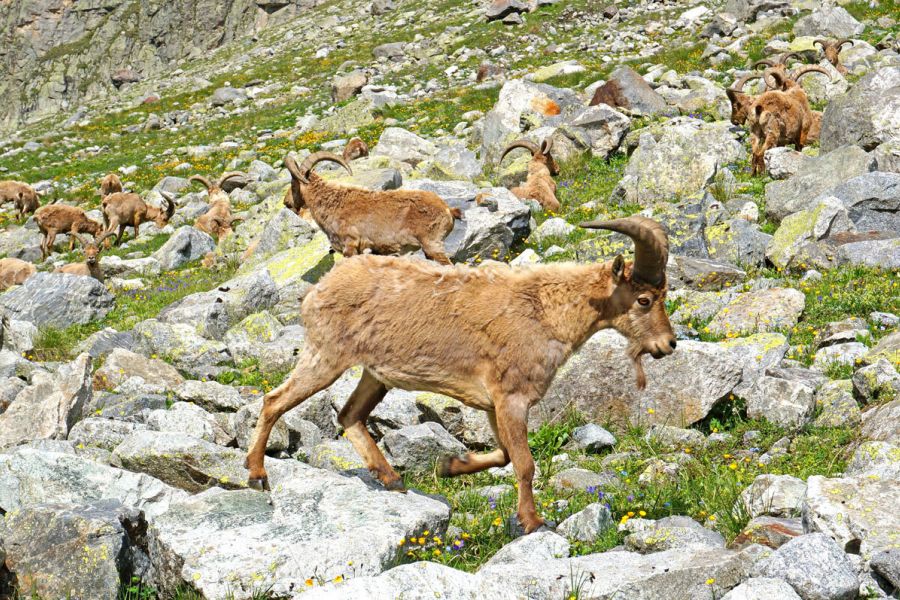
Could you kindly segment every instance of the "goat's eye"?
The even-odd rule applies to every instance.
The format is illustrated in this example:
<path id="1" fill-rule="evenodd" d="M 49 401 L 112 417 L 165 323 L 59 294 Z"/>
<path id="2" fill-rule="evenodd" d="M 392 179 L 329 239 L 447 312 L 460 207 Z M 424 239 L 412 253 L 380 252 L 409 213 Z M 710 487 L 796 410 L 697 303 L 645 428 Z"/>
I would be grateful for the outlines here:
<path id="1" fill-rule="evenodd" d="M 651 300 L 649 298 L 643 297 L 639 297 L 638 299 L 638 303 L 642 306 L 648 306 L 651 304 Z"/>

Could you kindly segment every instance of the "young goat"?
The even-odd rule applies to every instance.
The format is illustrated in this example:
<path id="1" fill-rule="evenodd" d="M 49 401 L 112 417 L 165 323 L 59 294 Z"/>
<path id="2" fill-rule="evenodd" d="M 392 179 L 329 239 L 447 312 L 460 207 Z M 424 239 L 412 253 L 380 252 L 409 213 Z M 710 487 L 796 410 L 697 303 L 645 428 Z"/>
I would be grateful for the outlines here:
<path id="1" fill-rule="evenodd" d="M 70 235 L 69 252 L 74 249 L 75 239 L 74 234 L 87 233 L 96 238 L 103 232 L 104 228 L 102 224 L 88 218 L 84 210 L 78 207 L 60 204 L 43 206 L 36 211 L 35 220 L 43 236 L 41 245 L 42 255 L 45 260 L 53 248 L 56 236 L 61 233 Z"/>
<path id="2" fill-rule="evenodd" d="M 82 276 L 90 276 L 102 282 L 104 281 L 104 277 L 102 268 L 99 263 L 99 256 L 102 251 L 102 245 L 106 238 L 116 235 L 111 232 L 107 232 L 96 239 L 88 243 L 84 238 L 77 234 L 72 234 L 81 244 L 84 250 L 85 262 L 71 263 L 55 269 L 55 272 L 72 274 Z"/>
<path id="3" fill-rule="evenodd" d="M 394 254 L 422 249 L 428 258 L 444 264 L 452 264 L 446 254 L 443 241 L 453 228 L 455 219 L 462 218 L 459 209 L 451 208 L 434 192 L 409 190 L 374 191 L 329 183 L 311 170 L 320 161 L 330 161 L 339 164 L 352 174 L 352 170 L 343 158 L 328 152 L 318 152 L 310 155 L 299 167 L 291 155 L 285 158 L 284 163 L 292 176 L 290 195 L 285 197 L 285 205 L 298 213 L 307 206 L 313 218 L 329 239 L 334 250 L 348 257 L 368 251 L 375 254 Z"/>
<path id="4" fill-rule="evenodd" d="M 119 193 L 123 192 L 123 186 L 121 181 L 115 173 L 110 173 L 102 179 L 101 183 L 100 192 L 101 198 L 102 198 L 114 193 Z"/>
<path id="5" fill-rule="evenodd" d="M 659 359 L 674 352 L 676 340 L 665 309 L 668 238 L 659 223 L 638 216 L 611 221 L 582 223 L 582 227 L 618 231 L 631 237 L 635 244 L 635 261 L 629 264 L 620 256 L 606 264 L 562 264 L 517 268 L 502 266 L 477 268 L 440 266 L 405 258 L 362 256 L 341 261 L 311 290 L 302 303 L 302 319 L 307 329 L 306 344 L 295 368 L 283 384 L 266 394 L 247 457 L 250 488 L 265 489 L 268 484 L 263 458 L 271 429 L 284 413 L 333 383 L 347 368 L 363 365 L 362 379 L 337 417 L 346 435 L 369 468 L 387 489 L 403 491 L 401 479 L 387 462 L 365 427 L 366 418 L 391 388 L 441 393 L 487 413 L 499 447 L 491 452 L 451 458 L 443 463 L 442 476 L 455 476 L 513 463 L 518 483 L 518 518 L 528 533 L 544 524 L 536 511 L 532 495 L 534 464 L 527 442 L 528 409 L 542 398 L 560 365 L 599 329 L 614 328 L 629 339 L 628 354 L 634 364 L 639 389 L 647 383 L 641 362 L 644 353 Z"/>
<path id="6" fill-rule="evenodd" d="M 116 239 L 116 245 L 121 243 L 126 227 L 131 226 L 134 230 L 134 239 L 138 239 L 140 224 L 153 221 L 160 230 L 166 226 L 174 213 L 175 209 L 174 196 L 165 192 L 160 192 L 167 204 L 166 210 L 147 204 L 138 194 L 118 192 L 103 198 L 102 209 L 107 232 L 113 232 L 118 227 L 118 235 Z"/>
<path id="7" fill-rule="evenodd" d="M 222 185 L 229 179 L 243 174 L 237 172 L 226 172 L 217 182 L 211 183 L 207 178 L 197 175 L 192 176 L 189 181 L 198 182 L 205 186 L 208 192 L 208 203 L 210 207 L 208 211 L 196 219 L 194 227 L 220 240 L 232 235 L 234 223 L 241 220 L 232 217 L 230 199 L 227 193 L 222 189 Z"/>
<path id="8" fill-rule="evenodd" d="M 32 263 L 16 258 L 4 258 L 0 260 L 0 293 L 15 285 L 20 285 L 27 279 L 36 273 L 36 267 Z"/>
<path id="9" fill-rule="evenodd" d="M 366 143 L 358 137 L 355 137 L 349 140 L 343 151 L 342 155 L 345 161 L 349 162 L 369 155 L 369 149 Z"/>
<path id="10" fill-rule="evenodd" d="M 530 141 L 522 139 L 511 143 L 503 152 L 500 157 L 500 163 L 508 153 L 517 148 L 525 148 L 531 152 L 532 158 L 528 165 L 528 173 L 525 183 L 510 190 L 515 196 L 523 200 L 529 199 L 536 200 L 543 209 L 553 212 L 559 211 L 560 204 L 555 195 L 556 184 L 552 177 L 559 174 L 559 169 L 557 164 L 550 153 L 552 148 L 552 140 L 546 139 L 542 142 L 540 147 Z"/>
<path id="11" fill-rule="evenodd" d="M 748 120 L 750 127 L 752 150 L 752 175 L 760 174 L 765 170 L 764 153 L 771 148 L 793 144 L 797 150 L 802 150 L 809 140 L 810 131 L 816 131 L 816 117 L 810 109 L 807 95 L 797 81 L 806 73 L 818 72 L 831 76 L 824 68 L 814 65 L 804 65 L 795 70 L 789 77 L 782 74 L 780 70 L 768 69 L 763 76 L 767 84 L 774 89 L 761 94 L 754 102 Z"/>
<path id="12" fill-rule="evenodd" d="M 812 43 L 821 47 L 825 57 L 835 68 L 841 75 L 845 75 L 849 72 L 840 61 L 839 54 L 843 46 L 848 44 L 852 46 L 855 43 L 849 39 L 830 40 L 826 39 L 817 39 Z"/>
<path id="13" fill-rule="evenodd" d="M 22 218 L 27 214 L 34 213 L 39 207 L 39 195 L 33 187 L 25 183 L 11 180 L 0 181 L 0 205 L 5 204 L 7 202 L 13 202 L 15 208 L 18 212 L 18 218 Z"/>

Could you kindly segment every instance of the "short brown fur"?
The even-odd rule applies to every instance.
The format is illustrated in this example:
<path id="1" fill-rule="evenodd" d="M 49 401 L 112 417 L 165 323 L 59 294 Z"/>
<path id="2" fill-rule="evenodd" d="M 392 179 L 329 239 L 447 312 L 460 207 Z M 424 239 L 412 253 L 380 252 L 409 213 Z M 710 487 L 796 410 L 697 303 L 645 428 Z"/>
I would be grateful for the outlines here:
<path id="1" fill-rule="evenodd" d="M 120 245 L 126 228 L 130 226 L 134 228 L 134 239 L 138 238 L 141 224 L 153 221 L 158 228 L 165 228 L 175 211 L 175 205 L 173 197 L 163 192 L 162 194 L 167 204 L 167 210 L 147 204 L 137 193 L 128 193 L 118 192 L 105 197 L 101 205 L 107 232 L 113 232 L 118 228 L 118 235 L 115 243 Z"/>
<path id="2" fill-rule="evenodd" d="M 105 239 L 114 235 L 114 233 L 108 232 L 102 235 L 97 239 L 91 241 L 87 241 L 77 233 L 73 236 L 80 242 L 83 247 L 85 259 L 83 262 L 71 263 L 55 269 L 55 272 L 92 277 L 102 282 L 105 280 L 102 268 L 99 263 L 99 258 L 102 251 L 102 245 Z"/>
<path id="3" fill-rule="evenodd" d="M 102 179 L 101 183 L 100 192 L 101 197 L 104 197 L 114 193 L 122 193 L 124 188 L 120 179 L 115 173 L 110 173 Z"/>
<path id="4" fill-rule="evenodd" d="M 32 186 L 26 183 L 9 180 L 4 181 L 0 181 L 0 205 L 4 204 L 8 202 L 13 202 L 15 208 L 18 212 L 18 218 L 21 219 L 27 214 L 34 213 L 39 207 L 39 195 Z"/>
<path id="5" fill-rule="evenodd" d="M 336 380 L 344 371 L 359 364 L 364 367 L 362 378 L 338 418 L 352 444 L 386 488 L 402 490 L 404 486 L 365 428 L 366 418 L 391 387 L 444 394 L 487 412 L 499 445 L 496 451 L 447 460 L 441 473 L 450 476 L 513 463 L 518 483 L 518 517 L 528 533 L 542 526 L 531 495 L 534 464 L 527 442 L 527 411 L 543 397 L 560 365 L 595 332 L 614 327 L 630 340 L 628 353 L 635 365 L 639 387 L 645 383 L 640 357 L 647 352 L 658 358 L 671 354 L 677 345 L 665 310 L 667 239 L 660 225 L 640 216 L 610 222 L 582 224 L 587 227 L 619 230 L 635 238 L 636 260 L 627 265 L 620 255 L 614 262 L 587 265 L 563 264 L 517 268 L 502 265 L 477 268 L 440 266 L 408 258 L 364 256 L 343 260 L 328 273 L 304 299 L 301 312 L 307 329 L 306 345 L 294 370 L 283 384 L 266 395 L 247 458 L 251 486 L 261 490 L 268 485 L 263 459 L 270 430 L 284 413 Z"/>
<path id="6" fill-rule="evenodd" d="M 37 269 L 32 263 L 16 258 L 4 258 L 0 260 L 0 291 L 4 291 L 15 285 L 21 285 L 27 279 L 36 273 Z"/>
<path id="7" fill-rule="evenodd" d="M 523 200 L 531 199 L 537 201 L 543 209 L 553 212 L 558 212 L 560 204 L 555 194 L 556 188 L 556 183 L 553 177 L 559 174 L 559 168 L 551 153 L 552 145 L 552 140 L 544 140 L 539 148 L 535 143 L 525 140 L 519 140 L 507 146 L 500 158 L 500 162 L 514 148 L 525 148 L 533 154 L 528 166 L 528 172 L 525 183 L 509 189 L 515 196 Z"/>
<path id="8" fill-rule="evenodd" d="M 191 177 L 189 181 L 202 183 L 208 190 L 208 203 L 210 207 L 208 211 L 196 219 L 194 227 L 212 236 L 218 240 L 224 239 L 233 233 L 233 226 L 239 219 L 232 217 L 230 198 L 222 187 L 228 179 L 241 175 L 239 172 L 226 172 L 218 181 L 211 183 L 206 178 L 196 175 Z"/>
<path id="9" fill-rule="evenodd" d="M 68 205 L 57 204 L 40 207 L 35 214 L 35 220 L 43 236 L 41 245 L 42 255 L 44 260 L 52 251 L 57 234 L 66 234 L 70 236 L 69 251 L 74 250 L 75 240 L 74 234 L 88 233 L 96 238 L 101 234 L 104 228 L 102 224 L 89 218 L 83 209 Z"/>

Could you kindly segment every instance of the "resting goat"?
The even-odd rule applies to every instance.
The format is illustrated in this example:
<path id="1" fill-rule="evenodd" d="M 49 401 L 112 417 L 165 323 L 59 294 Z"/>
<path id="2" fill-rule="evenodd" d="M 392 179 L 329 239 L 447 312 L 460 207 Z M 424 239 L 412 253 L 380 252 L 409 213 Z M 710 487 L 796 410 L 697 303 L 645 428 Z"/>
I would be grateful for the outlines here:
<path id="1" fill-rule="evenodd" d="M 42 255 L 44 260 L 52 251 L 57 234 L 66 234 L 70 236 L 69 243 L 69 252 L 74 249 L 75 239 L 74 234 L 87 233 L 96 238 L 103 232 L 104 228 L 102 224 L 89 218 L 83 209 L 73 206 L 59 204 L 43 206 L 35 212 L 35 221 L 43 237 L 41 245 Z"/>
<path id="2" fill-rule="evenodd" d="M 507 146 L 500 157 L 500 163 L 508 153 L 517 148 L 525 148 L 531 152 L 532 158 L 528 165 L 528 173 L 525 183 L 510 190 L 515 196 L 523 200 L 530 199 L 537 201 L 543 209 L 553 212 L 559 211 L 560 204 L 555 195 L 556 184 L 552 177 L 559 174 L 559 169 L 557 164 L 550 153 L 553 145 L 552 140 L 546 139 L 542 142 L 540 147 L 529 140 L 518 140 Z"/>
<path id="3" fill-rule="evenodd" d="M 205 186 L 208 192 L 208 203 L 210 207 L 207 212 L 196 219 L 194 227 L 220 240 L 229 236 L 233 231 L 233 225 L 242 219 L 236 219 L 232 216 L 230 198 L 222 187 L 227 180 L 244 174 L 237 172 L 226 172 L 217 182 L 211 183 L 207 178 L 197 175 L 192 176 L 189 181 L 198 182 Z"/>
<path id="4" fill-rule="evenodd" d="M 313 218 L 329 239 L 334 250 L 346 256 L 353 256 L 368 251 L 375 254 L 394 254 L 421 249 L 428 258 L 444 264 L 452 264 L 446 254 L 443 241 L 453 228 L 455 219 L 462 218 L 459 209 L 451 208 L 436 194 L 428 191 L 406 190 L 374 191 L 329 183 L 311 170 L 320 161 L 330 161 L 339 164 L 352 174 L 352 170 L 343 158 L 328 152 L 318 152 L 308 156 L 299 167 L 291 155 L 285 158 L 284 162 L 292 176 L 290 193 L 285 198 L 285 205 L 299 214 L 303 208 L 308 208 Z"/>
<path id="5" fill-rule="evenodd" d="M 15 285 L 20 285 L 27 279 L 36 273 L 36 267 L 32 263 L 16 258 L 4 258 L 0 260 L 0 293 Z"/>
<path id="6" fill-rule="evenodd" d="M 810 131 L 816 129 L 816 117 L 810 108 L 806 93 L 797 81 L 806 73 L 819 72 L 831 76 L 824 68 L 814 65 L 804 65 L 795 70 L 790 77 L 784 76 L 779 70 L 768 69 L 764 75 L 767 85 L 775 89 L 764 93 L 755 100 L 748 119 L 752 146 L 751 172 L 755 175 L 765 171 L 764 158 L 765 152 L 771 148 L 793 144 L 799 152 L 808 142 Z"/>
<path id="7" fill-rule="evenodd" d="M 621 256 L 606 264 L 562 264 L 515 268 L 500 265 L 480 268 L 439 266 L 407 258 L 363 256 L 341 261 L 311 290 L 302 303 L 302 320 L 307 329 L 306 344 L 295 368 L 283 384 L 266 394 L 247 457 L 250 488 L 265 489 L 268 484 L 263 458 L 271 429 L 284 413 L 331 384 L 346 370 L 360 364 L 364 368 L 361 380 L 337 417 L 346 435 L 369 468 L 386 488 L 403 491 L 401 479 L 387 462 L 365 427 L 366 418 L 391 388 L 441 393 L 486 412 L 499 446 L 491 452 L 451 458 L 442 465 L 442 475 L 453 476 L 503 466 L 512 461 L 518 483 L 518 518 L 528 533 L 544 524 L 536 511 L 532 495 L 534 464 L 527 442 L 528 409 L 543 397 L 560 366 L 595 332 L 612 327 L 629 339 L 628 354 L 636 368 L 637 387 L 643 388 L 646 381 L 641 361 L 643 353 L 659 358 L 673 353 L 677 342 L 665 310 L 668 239 L 659 223 L 638 216 L 611 221 L 582 223 L 583 228 L 618 230 L 634 239 L 636 261 L 627 263 Z"/>
<path id="8" fill-rule="evenodd" d="M 816 39 L 812 44 L 821 46 L 824 56 L 835 68 L 840 75 L 845 75 L 849 72 L 840 61 L 839 55 L 842 47 L 848 44 L 852 46 L 855 43 L 849 39 L 827 40 L 829 39 Z"/>
<path id="9" fill-rule="evenodd" d="M 342 155 L 345 161 L 349 162 L 369 155 L 369 149 L 366 143 L 358 137 L 355 137 L 349 140 L 343 151 Z"/>
<path id="10" fill-rule="evenodd" d="M 165 227 L 173 215 L 175 210 L 174 196 L 165 192 L 160 192 L 167 204 L 166 210 L 147 204 L 137 193 L 126 193 L 118 192 L 105 197 L 102 203 L 102 210 L 107 232 L 114 232 L 118 227 L 118 235 L 116 239 L 116 245 L 121 243 L 126 227 L 131 226 L 134 230 L 134 239 L 138 239 L 140 224 L 153 221 L 160 230 Z"/>
<path id="11" fill-rule="evenodd" d="M 27 214 L 34 213 L 39 207 L 39 195 L 33 187 L 26 183 L 10 180 L 5 181 L 0 181 L 0 205 L 4 204 L 8 202 L 13 202 L 15 208 L 18 212 L 18 218 L 22 218 Z"/>
<path id="12" fill-rule="evenodd" d="M 102 245 L 106 238 L 116 235 L 111 232 L 106 232 L 98 238 L 88 243 L 84 238 L 77 234 L 72 235 L 80 242 L 84 249 L 85 261 L 77 263 L 71 263 L 55 269 L 55 272 L 62 273 L 66 273 L 81 276 L 90 276 L 102 282 L 104 281 L 104 277 L 102 268 L 99 263 L 99 256 L 102 251 Z"/>
<path id="13" fill-rule="evenodd" d="M 100 192 L 101 198 L 102 198 L 114 193 L 119 193 L 123 192 L 123 186 L 121 181 L 115 173 L 110 173 L 102 179 L 101 183 Z"/>

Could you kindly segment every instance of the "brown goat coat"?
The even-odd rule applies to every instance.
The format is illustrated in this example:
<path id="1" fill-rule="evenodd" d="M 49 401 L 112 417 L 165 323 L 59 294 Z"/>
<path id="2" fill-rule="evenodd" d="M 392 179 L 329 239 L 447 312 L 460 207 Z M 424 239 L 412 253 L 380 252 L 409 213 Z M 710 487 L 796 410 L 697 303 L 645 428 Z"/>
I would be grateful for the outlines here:
<path id="1" fill-rule="evenodd" d="M 113 236 L 113 233 L 105 233 L 93 241 L 87 242 L 79 236 L 75 236 L 83 246 L 85 258 L 84 262 L 71 263 L 55 269 L 55 272 L 92 277 L 102 282 L 105 280 L 103 270 L 99 262 L 99 256 L 102 251 L 102 245 L 105 238 Z"/>
<path id="2" fill-rule="evenodd" d="M 347 369 L 360 364 L 365 368 L 362 379 L 339 415 L 339 422 L 366 463 L 388 489 L 402 489 L 402 484 L 364 427 L 367 416 L 391 387 L 449 395 L 472 407 L 486 410 L 500 447 L 492 452 L 450 459 L 443 468 L 446 475 L 459 475 L 513 462 L 519 486 L 519 519 L 529 533 L 544 523 L 535 510 L 531 485 L 535 467 L 527 443 L 528 409 L 542 398 L 560 365 L 597 330 L 613 327 L 631 339 L 630 353 L 639 365 L 641 351 L 660 357 L 671 353 L 676 345 L 665 309 L 666 279 L 656 287 L 631 281 L 632 266 L 619 259 L 612 263 L 585 265 L 564 264 L 523 268 L 492 266 L 480 268 L 439 266 L 405 258 L 362 256 L 342 261 L 318 283 L 302 302 L 302 315 L 307 328 L 307 344 L 292 374 L 281 386 L 267 394 L 247 460 L 252 484 L 267 481 L 262 459 L 270 430 L 283 413 L 336 380 Z"/>
<path id="3" fill-rule="evenodd" d="M 74 234 L 86 233 L 98 238 L 104 228 L 102 224 L 89 218 L 84 210 L 78 207 L 60 204 L 43 206 L 35 212 L 35 221 L 44 237 L 41 246 L 44 259 L 51 253 L 56 236 L 60 233 L 70 235 L 69 251 L 74 250 L 75 240 Z"/>
<path id="4" fill-rule="evenodd" d="M 21 218 L 26 214 L 35 212 L 39 207 L 39 196 L 32 186 L 22 182 L 8 180 L 4 181 L 0 181 L 0 205 L 4 204 L 12 201 L 18 213 L 18 217 Z"/>
<path id="5" fill-rule="evenodd" d="M 166 227 L 174 210 L 174 203 L 167 198 L 168 211 L 148 204 L 138 195 L 134 193 L 124 193 L 120 192 L 104 197 L 101 205 L 107 232 L 114 232 L 118 227 L 118 233 L 115 244 L 121 243 L 126 228 L 130 226 L 134 228 L 134 239 L 139 238 L 140 224 L 152 221 L 160 228 Z"/>
<path id="6" fill-rule="evenodd" d="M 560 204 L 555 194 L 557 186 L 549 168 L 544 155 L 536 154 L 528 164 L 528 174 L 524 184 L 511 188 L 510 192 L 520 199 L 524 200 L 531 199 L 537 201 L 546 211 L 555 212 L 559 210 Z"/>
<path id="7" fill-rule="evenodd" d="M 749 119 L 752 147 L 752 156 L 751 165 L 753 174 L 759 174 L 765 170 L 764 159 L 765 152 L 771 148 L 793 144 L 797 150 L 802 150 L 809 140 L 809 132 L 815 129 L 815 118 L 810 108 L 806 94 L 802 87 L 792 80 L 786 80 L 786 91 L 768 91 L 758 97 L 753 105 Z"/>
<path id="8" fill-rule="evenodd" d="M 27 279 L 36 273 L 36 267 L 32 263 L 16 258 L 4 258 L 0 260 L 0 291 L 4 291 L 15 285 L 21 285 Z"/>
<path id="9" fill-rule="evenodd" d="M 110 173 L 102 179 L 101 183 L 100 192 L 101 197 L 104 197 L 114 193 L 119 193 L 123 192 L 123 186 L 121 181 L 115 173 Z"/>
<path id="10" fill-rule="evenodd" d="M 452 230 L 459 211 L 451 208 L 437 195 L 429 191 L 406 190 L 374 191 L 329 183 L 314 172 L 308 174 L 309 184 L 292 179 L 290 208 L 299 214 L 302 208 L 307 207 L 315 221 L 327 236 L 334 250 L 346 256 L 351 256 L 368 251 L 375 254 L 396 254 L 422 249 L 428 258 L 444 264 L 450 264 L 442 242 Z"/>

